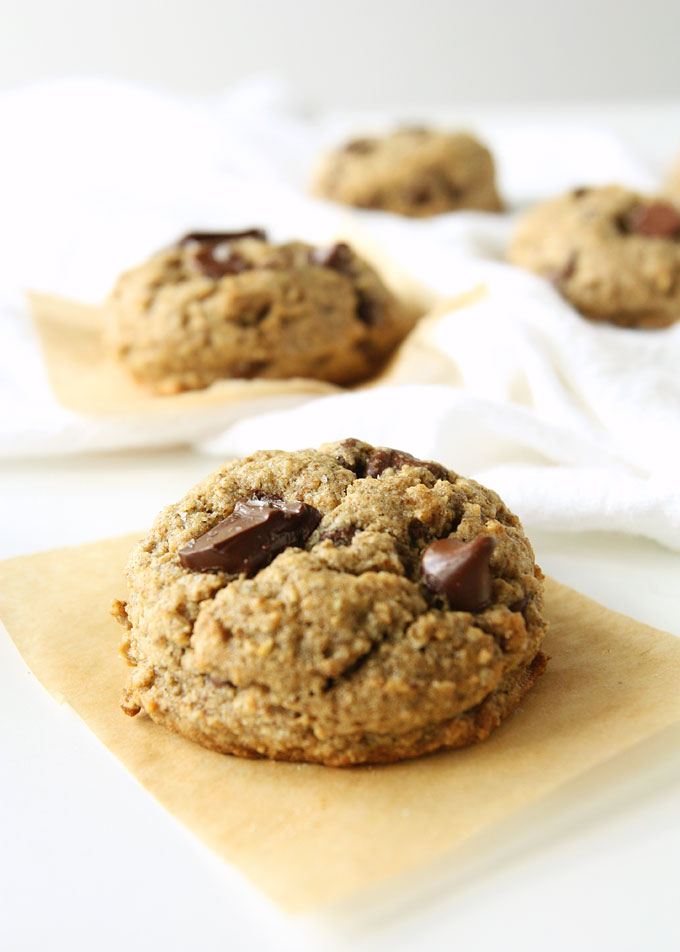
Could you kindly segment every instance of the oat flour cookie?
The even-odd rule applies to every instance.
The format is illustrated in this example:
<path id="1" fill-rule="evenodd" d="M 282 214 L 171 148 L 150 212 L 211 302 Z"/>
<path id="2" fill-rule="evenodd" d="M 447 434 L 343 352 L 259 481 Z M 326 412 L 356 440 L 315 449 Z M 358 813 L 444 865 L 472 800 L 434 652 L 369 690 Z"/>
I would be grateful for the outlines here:
<path id="1" fill-rule="evenodd" d="M 319 195 L 347 204 L 364 208 L 381 209 L 412 217 L 424 217 L 457 210 L 470 209 L 500 211 L 501 203 L 496 189 L 493 159 L 488 150 L 474 138 L 464 133 L 449 134 L 418 128 L 404 128 L 387 136 L 356 139 L 325 157 L 318 170 L 312 189 Z"/>
<path id="2" fill-rule="evenodd" d="M 220 378 L 277 378 L 310 377 L 340 384 L 352 383 L 371 375 L 409 329 L 409 318 L 372 268 L 344 244 L 318 249 L 298 241 L 278 246 L 270 244 L 261 230 L 238 233 L 193 233 L 120 277 L 105 305 L 107 336 L 116 356 L 139 381 L 160 394 L 205 387 Z"/>
<path id="3" fill-rule="evenodd" d="M 546 666 L 540 649 L 545 630 L 540 572 L 519 521 L 493 492 L 442 467 L 399 452 L 348 440 L 298 452 L 265 451 L 228 463 L 159 515 L 150 533 L 134 550 L 127 565 L 128 602 L 114 602 L 113 613 L 126 629 L 121 652 L 133 668 L 121 703 L 126 714 L 146 711 L 155 721 L 215 750 L 241 755 L 338 765 L 393 761 L 484 739 L 513 710 Z"/>
<path id="4" fill-rule="evenodd" d="M 563 295 L 586 317 L 628 327 L 664 327 L 680 319 L 680 209 L 665 200 L 646 198 L 617 185 L 594 188 L 579 188 L 563 196 L 543 203 L 530 210 L 520 221 L 509 250 L 511 262 L 548 277 Z"/>

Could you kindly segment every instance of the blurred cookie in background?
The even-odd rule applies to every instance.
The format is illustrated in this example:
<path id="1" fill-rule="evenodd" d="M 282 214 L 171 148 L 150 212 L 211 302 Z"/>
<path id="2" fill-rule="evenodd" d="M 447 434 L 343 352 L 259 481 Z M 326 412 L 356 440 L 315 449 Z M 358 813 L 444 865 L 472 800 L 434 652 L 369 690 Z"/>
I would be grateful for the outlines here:
<path id="1" fill-rule="evenodd" d="M 605 321 L 624 327 L 658 328 L 668 326 L 680 318 L 680 207 L 665 199 L 643 196 L 622 186 L 609 186 L 575 189 L 566 194 L 535 206 L 521 217 L 507 254 L 510 262 L 547 277 L 567 300 L 584 316 L 594 321 Z"/>
<path id="2" fill-rule="evenodd" d="M 327 155 L 320 164 L 311 188 L 315 194 L 345 204 L 362 208 L 383 210 L 410 217 L 425 217 L 458 210 L 501 211 L 502 205 L 496 188 L 494 163 L 490 151 L 471 135 L 462 132 L 447 133 L 420 127 L 405 127 L 385 136 L 357 138 Z"/>
<path id="3" fill-rule="evenodd" d="M 311 378 L 347 385 L 371 376 L 410 328 L 412 319 L 370 265 L 343 242 L 319 249 L 298 240 L 274 246 L 260 228 L 240 232 L 193 233 L 120 276 L 104 307 L 108 343 L 117 357 L 137 380 L 162 395 L 206 387 L 219 378 Z"/>

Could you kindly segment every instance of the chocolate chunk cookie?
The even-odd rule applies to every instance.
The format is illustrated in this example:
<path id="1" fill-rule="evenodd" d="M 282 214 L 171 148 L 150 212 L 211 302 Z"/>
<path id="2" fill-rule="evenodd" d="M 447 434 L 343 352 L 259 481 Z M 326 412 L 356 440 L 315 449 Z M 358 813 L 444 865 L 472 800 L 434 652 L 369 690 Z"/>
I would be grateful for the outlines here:
<path id="1" fill-rule="evenodd" d="M 500 211 L 501 203 L 496 189 L 494 165 L 490 152 L 473 137 L 464 133 L 451 134 L 420 128 L 403 128 L 387 136 L 356 139 L 330 154 L 322 161 L 313 184 L 314 193 L 342 203 L 363 208 L 380 209 L 411 217 L 424 217 L 457 210 L 469 209 Z"/>
<path id="2" fill-rule="evenodd" d="M 125 628 L 121 651 L 132 669 L 121 705 L 128 715 L 146 711 L 154 720 L 210 748 L 232 754 L 339 765 L 394 761 L 482 740 L 512 712 L 546 666 L 540 650 L 545 630 L 541 575 L 521 525 L 495 493 L 434 463 L 350 439 L 314 450 L 261 452 L 228 463 L 163 512 L 128 560 L 128 602 L 114 602 L 113 613 Z"/>
<path id="3" fill-rule="evenodd" d="M 585 317 L 628 327 L 664 327 L 680 319 L 680 208 L 666 200 L 644 197 L 617 185 L 594 188 L 580 188 L 534 207 L 520 221 L 509 250 L 509 261 L 548 277 L 556 287 Z"/>
<path id="4" fill-rule="evenodd" d="M 116 356 L 140 382 L 161 394 L 205 387 L 220 378 L 279 378 L 308 377 L 346 385 L 370 376 L 409 329 L 411 320 L 371 267 L 343 243 L 320 249 L 297 241 L 275 247 L 259 229 L 233 233 L 193 233 L 120 277 L 104 307 L 108 338 Z"/>

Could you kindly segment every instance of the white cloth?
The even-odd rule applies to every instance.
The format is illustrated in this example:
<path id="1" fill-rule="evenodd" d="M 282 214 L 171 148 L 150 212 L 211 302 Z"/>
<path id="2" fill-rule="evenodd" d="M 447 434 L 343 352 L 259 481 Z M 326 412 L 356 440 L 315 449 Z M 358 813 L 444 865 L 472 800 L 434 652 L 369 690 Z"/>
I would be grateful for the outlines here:
<path id="1" fill-rule="evenodd" d="M 658 331 L 629 331 L 585 322 L 544 282 L 501 263 L 514 215 L 460 213 L 423 221 L 405 221 L 385 213 L 355 212 L 364 227 L 411 273 L 445 297 L 483 285 L 487 290 L 476 302 L 427 324 L 419 333 L 448 363 L 451 377 L 434 383 L 412 377 L 408 383 L 318 399 L 292 398 L 283 406 L 262 400 L 239 410 L 214 408 L 182 421 L 100 420 L 64 411 L 52 398 L 21 295 L 25 287 L 94 302 L 103 296 L 119 271 L 187 229 L 263 224 L 278 238 L 332 239 L 347 212 L 303 196 L 302 188 L 311 155 L 349 130 L 332 115 L 303 120 L 288 108 L 276 83 L 257 80 L 215 101 L 194 102 L 115 82 L 71 80 L 0 94 L 0 128 L 15 147 L 0 156 L 0 316 L 4 333 L 0 358 L 0 455 L 30 456 L 186 442 L 222 457 L 272 445 L 287 448 L 353 435 L 439 460 L 495 488 L 529 525 L 563 530 L 608 529 L 648 536 L 680 550 L 680 326 Z M 659 185 L 628 149 L 601 130 L 557 124 L 478 129 L 498 155 L 502 190 L 514 207 L 577 184 L 617 181 L 650 191 Z"/>

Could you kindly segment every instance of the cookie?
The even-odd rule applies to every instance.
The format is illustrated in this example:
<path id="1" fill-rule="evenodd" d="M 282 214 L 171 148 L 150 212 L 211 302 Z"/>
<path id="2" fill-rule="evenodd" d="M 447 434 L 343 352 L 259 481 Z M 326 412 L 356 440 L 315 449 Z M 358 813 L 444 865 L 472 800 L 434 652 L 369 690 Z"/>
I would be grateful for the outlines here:
<path id="1" fill-rule="evenodd" d="M 540 648 L 545 631 L 541 574 L 521 525 L 495 493 L 434 463 L 351 439 L 312 450 L 260 452 L 226 464 L 158 516 L 149 534 L 134 548 L 127 566 L 128 602 L 115 601 L 112 612 L 125 629 L 121 650 L 132 669 L 121 704 L 129 716 L 144 711 L 156 722 L 214 750 L 243 756 L 344 765 L 394 761 L 482 740 L 512 712 L 546 666 Z"/>
<path id="2" fill-rule="evenodd" d="M 680 319 L 680 208 L 665 200 L 644 197 L 619 185 L 594 188 L 580 188 L 530 209 L 520 221 L 509 248 L 509 261 L 547 277 L 584 317 L 627 327 L 664 327 Z"/>
<path id="3" fill-rule="evenodd" d="M 413 323 L 373 269 L 344 243 L 318 249 L 302 242 L 272 245 L 260 229 L 237 233 L 193 233 L 120 277 L 104 306 L 107 339 L 114 354 L 138 381 L 161 395 L 205 387 L 221 378 L 315 378 L 338 384 L 351 384 L 372 375 Z"/>
<path id="4" fill-rule="evenodd" d="M 420 128 L 403 128 L 387 136 L 355 139 L 325 158 L 318 169 L 312 188 L 317 195 L 357 207 L 384 210 L 411 217 L 425 217 L 452 211 L 468 209 L 499 211 L 502 206 L 496 189 L 494 165 L 490 152 L 472 136 L 464 133 L 446 133 Z"/>

